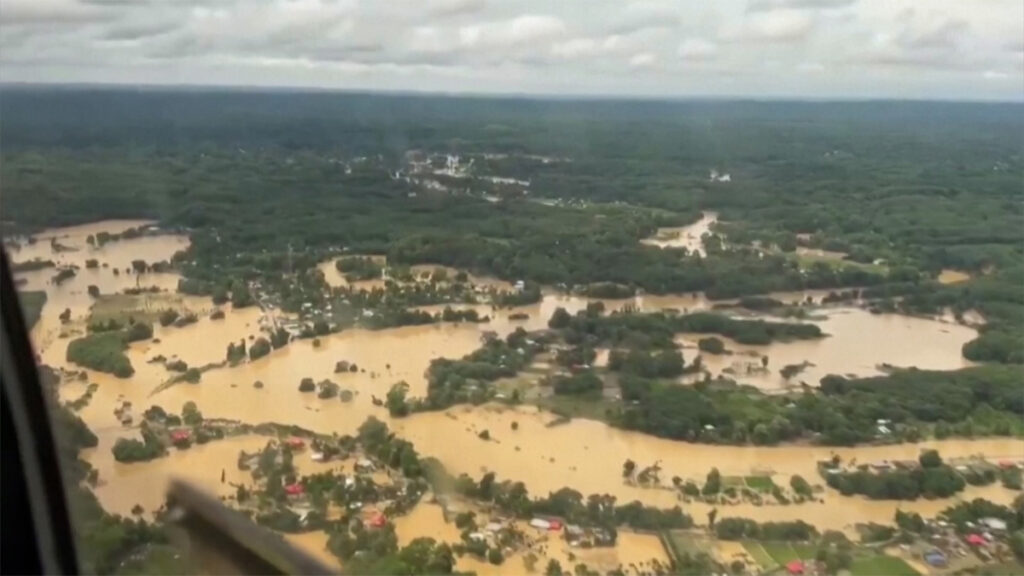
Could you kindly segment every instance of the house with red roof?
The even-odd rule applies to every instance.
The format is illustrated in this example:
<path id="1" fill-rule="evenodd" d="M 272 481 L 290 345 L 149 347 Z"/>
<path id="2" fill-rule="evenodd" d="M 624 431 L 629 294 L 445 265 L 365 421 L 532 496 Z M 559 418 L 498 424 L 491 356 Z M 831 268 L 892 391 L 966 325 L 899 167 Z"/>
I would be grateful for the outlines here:
<path id="1" fill-rule="evenodd" d="M 369 522 L 369 526 L 373 528 L 380 528 L 384 527 L 387 521 L 385 514 L 377 513 L 379 514 L 374 515 Z"/>
<path id="2" fill-rule="evenodd" d="M 786 566 L 787 572 L 792 575 L 803 575 L 805 571 L 805 566 L 803 561 L 799 560 L 794 560 L 789 562 Z"/>

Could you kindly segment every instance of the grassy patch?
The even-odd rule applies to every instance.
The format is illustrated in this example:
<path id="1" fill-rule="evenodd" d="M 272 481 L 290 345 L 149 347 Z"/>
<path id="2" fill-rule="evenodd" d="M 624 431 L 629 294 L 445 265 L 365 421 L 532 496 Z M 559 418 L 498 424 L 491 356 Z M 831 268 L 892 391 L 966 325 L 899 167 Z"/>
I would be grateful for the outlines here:
<path id="1" fill-rule="evenodd" d="M 94 302 L 90 310 L 89 323 L 114 320 L 122 324 L 127 324 L 129 318 L 151 322 L 155 322 L 161 311 L 172 308 L 176 309 L 181 306 L 183 299 L 177 295 L 163 293 L 138 295 L 116 294 L 102 295 Z"/>
<path id="2" fill-rule="evenodd" d="M 980 573 L 985 575 L 998 576 L 1018 576 L 1022 573 L 1024 573 L 1024 568 L 1020 563 L 1010 560 L 1011 561 L 993 564 L 986 564 Z"/>
<path id="3" fill-rule="evenodd" d="M 744 478 L 744 480 L 749 488 L 758 492 L 767 493 L 771 492 L 775 485 L 770 476 L 748 476 Z"/>
<path id="4" fill-rule="evenodd" d="M 671 530 L 666 533 L 669 544 L 672 546 L 676 554 L 680 556 L 686 554 L 694 556 L 700 553 L 709 553 L 709 544 L 706 537 L 700 534 L 685 530 Z"/>
<path id="5" fill-rule="evenodd" d="M 744 481 L 743 477 L 739 476 L 721 476 L 721 485 L 723 490 L 730 487 L 739 488 L 744 485 Z"/>
<path id="6" fill-rule="evenodd" d="M 762 542 L 761 545 L 769 556 L 777 563 L 783 566 L 792 561 L 801 559 L 799 555 L 788 542 Z"/>
<path id="7" fill-rule="evenodd" d="M 66 356 L 67 360 L 88 368 L 102 372 L 110 373 L 121 378 L 129 377 L 135 372 L 124 351 L 127 347 L 125 336 L 121 331 L 111 332 L 94 333 L 70 342 L 67 349 Z"/>
<path id="8" fill-rule="evenodd" d="M 758 565 L 766 572 L 774 569 L 778 564 L 759 542 L 753 541 L 744 541 L 743 546 Z"/>
<path id="9" fill-rule="evenodd" d="M 788 254 L 788 257 L 795 260 L 802 269 L 806 269 L 817 263 L 823 263 L 834 269 L 853 268 L 873 273 L 884 274 L 888 272 L 887 266 L 856 262 L 851 260 L 841 259 L 826 255 L 806 254 L 793 254 Z"/>
<path id="10" fill-rule="evenodd" d="M 18 298 L 21 304 L 26 324 L 30 330 L 40 317 L 42 308 L 47 300 L 47 294 L 43 291 L 25 291 L 18 293 Z"/>
<path id="11" fill-rule="evenodd" d="M 802 560 L 814 560 L 816 556 L 817 548 L 814 544 L 806 543 L 794 543 L 790 545 Z"/>
<path id="12" fill-rule="evenodd" d="M 149 545 L 140 550 L 136 550 L 118 569 L 117 573 L 124 576 L 137 575 L 148 575 L 171 576 L 186 573 L 189 567 L 185 554 L 179 549 L 173 546 L 165 545 Z"/>
<path id="13" fill-rule="evenodd" d="M 618 403 L 598 396 L 593 397 L 585 396 L 565 396 L 553 395 L 535 399 L 536 405 L 551 412 L 570 416 L 576 418 L 583 418 L 601 421 L 608 421 L 608 410 L 614 410 Z"/>
<path id="14" fill-rule="evenodd" d="M 855 557 L 851 567 L 850 571 L 853 576 L 917 576 L 918 572 L 903 560 L 899 558 L 880 554 L 871 556 Z"/>

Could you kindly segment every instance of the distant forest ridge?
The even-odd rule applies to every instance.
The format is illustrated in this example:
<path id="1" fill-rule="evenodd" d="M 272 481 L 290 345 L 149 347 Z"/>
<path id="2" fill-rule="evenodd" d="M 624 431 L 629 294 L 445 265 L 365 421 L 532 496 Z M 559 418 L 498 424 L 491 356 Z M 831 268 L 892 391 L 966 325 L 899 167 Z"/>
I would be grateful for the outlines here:
<path id="1" fill-rule="evenodd" d="M 828 123 L 835 126 L 852 125 L 889 131 L 912 128 L 938 134 L 969 126 L 1007 132 L 1024 128 L 1024 103 L 1003 103 L 875 100 L 826 101 L 806 100 L 681 99 L 675 100 L 436 95 L 401 93 L 367 93 L 268 89 L 192 88 L 5 85 L 0 103 L 4 146 L 51 144 L 78 147 L 113 142 L 100 133 L 116 127 L 119 135 L 154 144 L 165 144 L 183 136 L 223 142 L 262 135 L 269 136 L 277 123 L 334 122 L 343 124 L 362 123 L 392 126 L 406 122 L 487 123 L 494 130 L 503 122 L 656 122 L 678 127 L 700 127 L 723 123 L 723 129 L 738 123 L 779 122 Z M 277 141 L 283 148 L 325 145 L 322 139 Z M 261 121 L 262 125 L 244 127 L 236 124 L 244 119 Z M 427 134 L 406 134 L 412 144 Z"/>
<path id="2" fill-rule="evenodd" d="M 443 264 L 505 278 L 551 285 L 611 282 L 653 293 L 704 292 L 713 299 L 803 289 L 869 288 L 880 309 L 927 314 L 979 310 L 989 322 L 982 336 L 964 350 L 970 360 L 1024 361 L 1024 206 L 1022 202 L 1024 105 L 933 102 L 640 101 L 485 98 L 345 93 L 21 88 L 0 97 L 0 172 L 5 234 L 111 218 L 147 217 L 192 231 L 183 274 L 206 285 L 267 276 L 294 251 L 309 265 L 336 250 L 387 254 L 391 262 Z M 719 215 L 702 258 L 682 250 L 661 250 L 639 243 L 661 228 L 693 223 L 703 211 Z M 935 282 L 942 269 L 966 272 L 973 280 L 948 286 Z M 840 256 L 818 258 L 798 247 Z"/>

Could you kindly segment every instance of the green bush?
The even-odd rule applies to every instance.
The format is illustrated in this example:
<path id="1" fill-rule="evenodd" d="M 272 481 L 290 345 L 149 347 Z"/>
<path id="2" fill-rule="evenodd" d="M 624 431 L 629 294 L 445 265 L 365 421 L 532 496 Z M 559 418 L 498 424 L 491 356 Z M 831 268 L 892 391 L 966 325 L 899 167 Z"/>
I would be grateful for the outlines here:
<path id="1" fill-rule="evenodd" d="M 169 326 L 175 322 L 179 318 L 179 313 L 175 310 L 169 309 L 161 312 L 158 317 L 159 322 L 161 326 L 165 327 Z"/>
<path id="2" fill-rule="evenodd" d="M 125 334 L 119 331 L 113 332 L 94 333 L 70 342 L 66 354 L 66 360 L 91 369 L 112 374 L 120 378 L 126 378 L 134 375 L 134 370 L 129 359 L 123 352 L 127 348 Z"/>
<path id="3" fill-rule="evenodd" d="M 586 371 L 570 376 L 560 376 L 555 378 L 553 382 L 554 392 L 559 395 L 584 395 L 599 394 L 603 387 L 602 381 L 593 371 Z"/>
<path id="4" fill-rule="evenodd" d="M 810 497 L 813 493 L 811 485 L 800 475 L 793 475 L 790 480 L 790 485 L 795 494 L 806 497 Z"/>
<path id="5" fill-rule="evenodd" d="M 724 343 L 721 339 L 714 337 L 708 337 L 706 338 L 702 338 L 698 340 L 698 349 L 703 352 L 717 355 L 722 354 L 726 351 Z"/>
<path id="6" fill-rule="evenodd" d="M 151 323 L 138 321 L 130 325 L 126 331 L 126 342 L 132 342 L 145 340 L 153 337 L 153 327 Z"/>
<path id="7" fill-rule="evenodd" d="M 271 350 L 271 346 L 269 341 L 265 338 L 261 337 L 255 340 L 249 348 L 249 356 L 251 360 L 256 360 L 269 354 Z"/>
<path id="8" fill-rule="evenodd" d="M 112 448 L 112 452 L 115 458 L 118 462 L 131 462 L 146 461 L 163 456 L 166 452 L 164 447 L 157 437 L 143 424 L 142 433 L 143 440 L 131 438 L 119 438 Z"/>

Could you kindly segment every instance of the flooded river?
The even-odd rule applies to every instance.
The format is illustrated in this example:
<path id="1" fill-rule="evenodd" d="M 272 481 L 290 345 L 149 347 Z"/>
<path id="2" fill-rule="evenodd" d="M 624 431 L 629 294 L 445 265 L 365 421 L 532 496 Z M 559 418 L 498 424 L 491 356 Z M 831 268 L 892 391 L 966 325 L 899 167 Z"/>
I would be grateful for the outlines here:
<path id="1" fill-rule="evenodd" d="M 548 293 L 539 304 L 503 311 L 480 308 L 495 319 L 485 324 L 443 324 L 374 331 L 354 329 L 323 337 L 320 348 L 301 340 L 256 361 L 204 373 L 199 385 L 179 384 L 151 396 L 153 390 L 172 375 L 161 364 L 146 362 L 155 355 L 176 356 L 195 366 L 223 360 L 227 343 L 259 334 L 260 309 L 235 310 L 225 306 L 226 318 L 211 321 L 207 314 L 214 308 L 209 299 L 160 294 L 145 297 L 143 305 L 158 309 L 171 305 L 199 312 L 199 322 L 182 328 L 155 326 L 155 340 L 133 343 L 127 353 L 137 373 L 126 380 L 90 371 L 88 381 L 100 384 L 91 402 L 79 413 L 102 440 L 100 447 L 82 454 L 100 470 L 99 498 L 106 508 L 123 513 L 139 502 L 149 512 L 162 501 L 161 479 L 172 473 L 187 475 L 221 494 L 226 488 L 220 484 L 221 469 L 231 475 L 236 451 L 264 442 L 258 437 L 245 437 L 211 443 L 149 463 L 123 465 L 113 462 L 110 448 L 116 438 L 137 433 L 121 427 L 112 411 L 120 401 L 130 400 L 138 413 L 154 403 L 177 413 L 186 401 L 195 401 L 204 415 L 253 422 L 292 423 L 324 433 L 351 433 L 370 415 L 387 420 L 387 411 L 372 404 L 372 396 L 383 398 L 392 383 L 405 379 L 414 395 L 425 394 L 424 372 L 434 357 L 458 358 L 478 348 L 483 331 L 509 332 L 519 326 L 542 329 L 557 306 L 573 311 L 585 308 L 588 299 Z M 569 485 L 586 494 L 600 492 L 663 507 L 677 504 L 673 492 L 626 485 L 621 480 L 621 463 L 629 457 L 643 467 L 660 460 L 664 477 L 702 478 L 713 465 L 726 474 L 744 474 L 756 470 L 771 470 L 785 484 L 792 473 L 817 482 L 814 462 L 833 452 L 827 448 L 799 446 L 777 448 L 710 446 L 667 441 L 580 419 L 548 429 L 551 415 L 527 408 L 463 407 L 389 422 L 401 435 L 414 442 L 421 454 L 438 458 L 452 470 L 478 476 L 487 469 L 502 478 L 523 480 L 535 495 Z M 829 339 L 750 348 L 728 343 L 735 355 L 703 359 L 714 370 L 724 370 L 748 352 L 769 356 L 770 375 L 750 375 L 751 382 L 772 390 L 785 384 L 776 376 L 783 365 L 808 360 L 817 364 L 795 379 L 814 381 L 825 373 L 875 374 L 880 363 L 945 369 L 964 366 L 959 347 L 975 334 L 965 326 L 900 316 L 872 315 L 860 309 L 830 309 L 821 324 Z M 32 336 L 43 363 L 66 367 L 67 334 L 81 333 L 92 302 L 85 289 L 91 283 L 110 293 L 139 283 L 173 288 L 178 280 L 175 274 L 113 275 L 110 269 L 84 270 L 86 257 L 127 267 L 132 259 L 163 260 L 189 244 L 182 236 L 158 236 L 112 243 L 97 250 L 84 246 L 84 236 L 104 228 L 99 224 L 56 232 L 61 243 L 80 247 L 80 251 L 51 254 L 48 241 L 12 253 L 15 261 L 49 257 L 82 266 L 79 275 L 57 287 L 48 283 L 52 269 L 24 274 L 30 288 L 45 289 L 50 296 Z M 769 506 L 738 505 L 720 510 L 720 517 L 740 515 L 762 520 L 805 519 L 823 528 L 846 528 L 855 521 L 889 522 L 897 507 L 932 514 L 951 502 L 874 502 L 828 493 L 825 505 Z M 935 446 L 947 457 L 983 454 L 991 458 L 1024 455 L 1024 442 L 1018 440 L 948 441 L 835 451 L 862 460 L 916 457 L 922 445 Z M 630 304 L 643 310 L 708 308 L 710 304 L 699 296 L 646 296 L 605 302 L 611 310 Z M 355 393 L 353 401 L 323 400 L 296 390 L 302 377 L 329 378 Z M 962 495 L 1008 501 L 1013 494 L 998 488 L 971 488 Z M 356 362 L 360 371 L 333 374 L 336 361 Z M 80 396 L 85 384 L 64 384 L 63 399 Z M 703 523 L 707 506 L 690 504 L 686 510 Z M 72 309 L 72 323 L 63 326 L 56 317 L 66 308 Z M 494 441 L 480 441 L 476 433 L 487 428 Z M 510 320 L 509 313 L 528 313 L 527 320 Z M 684 345 L 695 342 L 693 335 L 681 335 Z M 130 227 L 120 222 L 107 230 Z M 689 361 L 696 350 L 683 351 Z"/>

